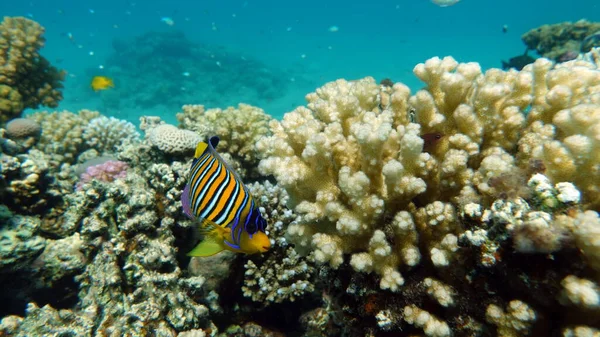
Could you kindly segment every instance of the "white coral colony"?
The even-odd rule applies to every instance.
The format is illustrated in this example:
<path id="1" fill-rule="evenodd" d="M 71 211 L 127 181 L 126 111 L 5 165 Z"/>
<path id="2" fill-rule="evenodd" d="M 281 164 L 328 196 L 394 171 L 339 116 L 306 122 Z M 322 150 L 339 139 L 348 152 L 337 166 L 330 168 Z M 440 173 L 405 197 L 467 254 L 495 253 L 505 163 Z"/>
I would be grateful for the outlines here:
<path id="1" fill-rule="evenodd" d="M 433 3 L 441 7 L 448 7 L 454 5 L 460 1 L 461 0 L 431 0 Z"/>

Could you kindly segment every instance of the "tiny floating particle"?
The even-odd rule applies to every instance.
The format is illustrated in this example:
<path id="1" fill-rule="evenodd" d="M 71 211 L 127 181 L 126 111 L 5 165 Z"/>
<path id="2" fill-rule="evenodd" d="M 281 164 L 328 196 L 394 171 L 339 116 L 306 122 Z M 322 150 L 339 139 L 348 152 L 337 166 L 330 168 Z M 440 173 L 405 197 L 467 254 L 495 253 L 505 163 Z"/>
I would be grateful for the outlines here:
<path id="1" fill-rule="evenodd" d="M 186 71 L 187 72 L 183 72 L 182 75 L 186 77 L 189 77 L 190 75 L 190 73 Z"/>
<path id="2" fill-rule="evenodd" d="M 173 26 L 175 23 L 173 19 L 169 17 L 164 17 L 160 19 L 162 20 L 161 21 L 170 26 Z"/>
<path id="3" fill-rule="evenodd" d="M 334 25 L 330 27 L 329 27 L 328 31 L 331 32 L 337 32 L 339 31 L 339 27 Z"/>

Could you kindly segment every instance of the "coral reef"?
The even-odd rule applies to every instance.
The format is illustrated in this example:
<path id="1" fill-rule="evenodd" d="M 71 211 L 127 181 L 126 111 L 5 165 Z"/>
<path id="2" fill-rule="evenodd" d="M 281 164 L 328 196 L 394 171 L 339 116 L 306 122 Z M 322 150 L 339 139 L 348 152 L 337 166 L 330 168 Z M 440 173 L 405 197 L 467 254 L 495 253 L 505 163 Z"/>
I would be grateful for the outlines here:
<path id="1" fill-rule="evenodd" d="M 483 73 L 477 63 L 459 63 L 450 57 L 434 58 L 416 66 L 414 72 L 427 86 L 413 95 L 405 85 L 379 86 L 371 77 L 356 81 L 336 80 L 307 95 L 308 104 L 285 115 L 282 121 L 270 121 L 273 136 L 258 141 L 257 148 L 264 156 L 259 168 L 264 175 L 272 174 L 290 196 L 288 204 L 300 218 L 288 227 L 286 235 L 300 253 L 313 252 L 315 261 L 331 268 L 331 276 L 358 272 L 376 275 L 377 287 L 399 295 L 375 295 L 376 311 L 371 304 L 368 310 L 353 309 L 348 303 L 370 303 L 370 295 L 381 290 L 370 288 L 357 293 L 346 280 L 329 290 L 344 303 L 337 311 L 376 319 L 381 330 L 407 329 L 398 317 L 431 336 L 458 334 L 488 335 L 492 330 L 502 335 L 525 335 L 534 331 L 559 332 L 562 327 L 545 328 L 547 316 L 559 306 L 560 282 L 570 274 L 588 280 L 595 266 L 598 237 L 596 232 L 597 212 L 589 210 L 600 206 L 598 185 L 600 108 L 599 94 L 600 74 L 595 64 L 578 59 L 558 65 L 542 58 L 520 71 L 491 69 Z M 517 303 L 503 284 L 511 284 L 520 299 Z M 516 308 L 530 312 L 533 305 L 540 314 L 521 315 Z M 552 254 L 555 261 L 545 259 L 544 254 Z M 438 305 L 432 313 L 431 299 Z M 520 274 L 521 281 L 509 275 Z M 531 269 L 533 261 L 541 262 Z"/>
<path id="2" fill-rule="evenodd" d="M 68 111 L 54 112 L 37 112 L 27 117 L 41 124 L 42 132 L 40 140 L 35 147 L 46 154 L 52 154 L 56 167 L 63 163 L 75 163 L 77 159 L 78 155 L 89 148 L 83 136 L 85 130 L 90 121 L 100 116 L 99 112 L 95 111 L 83 110 L 78 113 L 73 113 Z"/>
<path id="3" fill-rule="evenodd" d="M 27 116 L 41 127 L 41 134 L 29 146 L 16 146 L 1 129 L 2 163 L 0 186 L 0 279 L 5 286 L 0 293 L 3 306 L 0 334 L 20 336 L 68 335 L 253 336 L 279 336 L 289 332 L 306 336 L 384 336 L 401 334 L 435 336 L 586 336 L 598 334 L 600 251 L 600 135 L 600 76 L 596 51 L 560 65 L 542 58 L 518 71 L 482 70 L 477 63 L 459 63 L 451 58 L 434 58 L 416 66 L 414 72 L 426 85 L 414 94 L 403 83 L 377 83 L 371 78 L 333 81 L 307 95 L 307 106 L 297 108 L 278 122 L 251 105 L 205 110 L 203 106 L 188 105 L 178 114 L 179 128 L 154 117 L 141 117 L 142 140 L 131 124 L 90 111 L 37 113 Z M 219 151 L 242 175 L 267 222 L 271 248 L 265 255 L 221 254 L 204 259 L 185 256 L 197 242 L 195 223 L 183 215 L 180 201 L 196 142 L 214 133 L 223 139 Z M 194 47 L 181 45 L 173 55 L 195 54 Z"/>
<path id="4" fill-rule="evenodd" d="M 62 98 L 62 83 L 65 73 L 50 65 L 47 59 L 40 55 L 39 51 L 44 45 L 45 41 L 43 37 L 44 30 L 37 22 L 21 17 L 5 17 L 0 26 L 0 124 L 20 115 L 25 108 L 36 108 L 42 105 L 50 107 L 56 107 Z"/>
<path id="5" fill-rule="evenodd" d="M 583 20 L 575 22 L 566 22 L 549 25 L 544 25 L 533 29 L 523 34 L 522 39 L 528 49 L 534 50 L 539 54 L 546 58 L 561 62 L 568 61 L 576 57 L 569 56 L 570 54 L 588 53 L 593 47 L 600 47 L 600 23 Z"/>
<path id="6" fill-rule="evenodd" d="M 220 136 L 219 151 L 228 153 L 236 163 L 231 165 L 239 166 L 238 175 L 253 178 L 259 177 L 257 170 L 259 155 L 255 147 L 257 142 L 263 137 L 270 135 L 269 122 L 274 119 L 261 109 L 245 104 L 239 104 L 237 108 L 231 107 L 224 109 L 206 109 L 201 105 L 186 105 L 182 107 L 183 112 L 176 114 L 182 128 L 195 131 L 205 139 L 215 135 Z"/>
<path id="7" fill-rule="evenodd" d="M 107 182 L 95 179 L 70 196 L 70 220 L 81 224 L 79 248 L 75 248 L 88 262 L 82 272 L 75 277 L 79 288 L 79 301 L 74 309 L 57 311 L 44 306 L 44 315 L 65 317 L 84 322 L 97 322 L 87 328 L 97 334 L 121 334 L 126 332 L 144 335 L 149 330 L 172 334 L 176 331 L 183 331 L 201 327 L 208 309 L 191 298 L 202 286 L 204 279 L 200 277 L 184 277 L 177 263 L 172 228 L 175 224 L 175 219 L 164 214 L 159 218 L 156 207 L 156 197 L 147 184 L 146 179 L 134 172 L 129 172 L 126 178 Z M 30 309 L 17 328 L 20 334 L 56 333 L 64 329 L 59 319 L 44 325 L 38 316 L 35 305 L 30 305 Z M 164 291 L 156 292 L 154 287 L 162 287 Z M 46 259 L 42 258 L 39 263 L 47 265 Z"/>

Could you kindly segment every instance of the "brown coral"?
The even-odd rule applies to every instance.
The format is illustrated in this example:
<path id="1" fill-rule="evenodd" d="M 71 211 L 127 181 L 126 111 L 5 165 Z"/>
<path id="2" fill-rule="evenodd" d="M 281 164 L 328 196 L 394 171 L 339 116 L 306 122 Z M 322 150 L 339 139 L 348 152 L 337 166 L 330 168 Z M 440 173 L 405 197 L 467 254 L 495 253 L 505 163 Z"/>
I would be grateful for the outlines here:
<path id="1" fill-rule="evenodd" d="M 591 48 L 592 37 L 594 33 L 600 31 L 600 22 L 591 22 L 584 20 L 580 20 L 576 22 L 565 22 L 549 25 L 544 25 L 533 29 L 523 34 L 522 40 L 529 49 L 535 50 L 544 57 L 558 61 L 568 53 L 588 52 Z"/>
<path id="2" fill-rule="evenodd" d="M 48 60 L 39 54 L 39 50 L 44 46 L 45 40 L 43 36 L 44 30 L 37 22 L 21 17 L 4 17 L 4 21 L 0 25 L 0 123 L 20 114 L 24 108 L 36 108 L 42 105 L 52 107 L 56 107 L 62 98 L 61 91 L 65 73 L 51 65 Z"/>
<path id="3" fill-rule="evenodd" d="M 39 136 L 41 132 L 41 128 L 40 124 L 33 120 L 24 118 L 17 118 L 10 121 L 6 126 L 7 136 L 14 139 L 29 137 L 35 137 Z"/>

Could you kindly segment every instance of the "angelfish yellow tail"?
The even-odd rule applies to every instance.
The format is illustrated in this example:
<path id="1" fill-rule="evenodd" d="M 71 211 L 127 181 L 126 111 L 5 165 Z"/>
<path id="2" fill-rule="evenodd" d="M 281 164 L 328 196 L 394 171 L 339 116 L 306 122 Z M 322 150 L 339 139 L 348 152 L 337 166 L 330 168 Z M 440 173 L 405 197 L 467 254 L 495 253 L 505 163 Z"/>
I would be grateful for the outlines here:
<path id="1" fill-rule="evenodd" d="M 205 257 L 214 255 L 226 249 L 225 248 L 222 243 L 218 241 L 216 237 L 212 235 L 207 235 L 198 245 L 187 254 L 188 256 L 197 257 Z"/>

